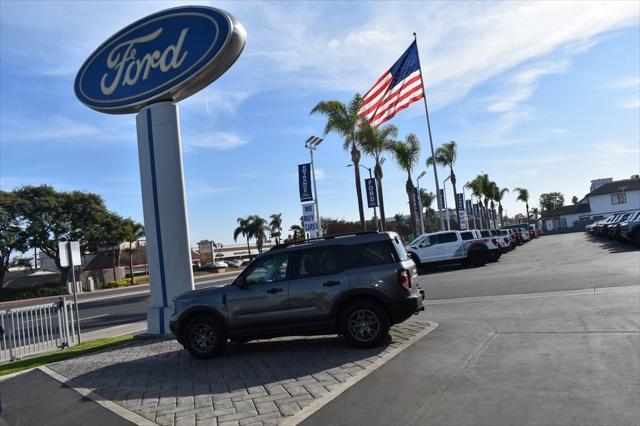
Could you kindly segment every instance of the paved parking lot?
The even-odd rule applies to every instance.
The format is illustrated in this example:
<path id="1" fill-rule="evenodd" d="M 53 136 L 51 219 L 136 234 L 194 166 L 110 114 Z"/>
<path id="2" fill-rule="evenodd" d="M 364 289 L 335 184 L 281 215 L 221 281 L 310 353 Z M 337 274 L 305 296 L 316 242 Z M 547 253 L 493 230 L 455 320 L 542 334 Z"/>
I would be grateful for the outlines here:
<path id="1" fill-rule="evenodd" d="M 533 293 L 549 291 L 559 291 L 640 284 L 640 252 L 637 247 L 613 241 L 596 238 L 584 233 L 566 234 L 545 236 L 533 240 L 502 256 L 499 261 L 479 268 L 463 268 L 456 265 L 429 270 L 421 277 L 421 285 L 426 291 L 429 299 L 441 299 L 521 293 Z"/>

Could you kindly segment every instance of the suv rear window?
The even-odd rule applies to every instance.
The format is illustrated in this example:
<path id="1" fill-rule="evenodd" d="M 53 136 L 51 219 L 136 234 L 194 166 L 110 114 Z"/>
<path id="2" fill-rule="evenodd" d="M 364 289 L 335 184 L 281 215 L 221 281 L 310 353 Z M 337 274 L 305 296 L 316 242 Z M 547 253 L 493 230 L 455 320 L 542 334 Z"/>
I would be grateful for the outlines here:
<path id="1" fill-rule="evenodd" d="M 482 237 L 491 237 L 492 235 L 490 231 L 488 230 L 483 230 L 481 231 L 480 232 Z"/>
<path id="2" fill-rule="evenodd" d="M 346 266 L 351 268 L 378 265 L 398 262 L 399 259 L 393 244 L 390 240 L 344 246 L 342 250 Z"/>
<path id="3" fill-rule="evenodd" d="M 460 233 L 462 240 L 466 241 L 469 240 L 474 239 L 473 233 L 471 231 L 467 231 L 465 232 L 460 232 Z"/>

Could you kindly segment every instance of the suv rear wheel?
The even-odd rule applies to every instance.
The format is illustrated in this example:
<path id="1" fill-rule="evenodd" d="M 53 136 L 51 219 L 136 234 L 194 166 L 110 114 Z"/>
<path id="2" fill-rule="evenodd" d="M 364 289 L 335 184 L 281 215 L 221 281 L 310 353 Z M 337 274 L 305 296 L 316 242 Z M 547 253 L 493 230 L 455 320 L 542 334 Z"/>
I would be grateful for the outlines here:
<path id="1" fill-rule="evenodd" d="M 223 325 L 216 319 L 208 315 L 197 315 L 187 322 L 182 339 L 185 347 L 195 358 L 204 359 L 215 357 L 225 348 L 227 337 Z"/>
<path id="2" fill-rule="evenodd" d="M 390 325 L 388 315 L 385 311 L 379 304 L 369 301 L 359 301 L 348 305 L 341 315 L 340 322 L 340 328 L 347 341 L 353 345 L 360 348 L 369 348 L 377 346 L 387 337 Z"/>

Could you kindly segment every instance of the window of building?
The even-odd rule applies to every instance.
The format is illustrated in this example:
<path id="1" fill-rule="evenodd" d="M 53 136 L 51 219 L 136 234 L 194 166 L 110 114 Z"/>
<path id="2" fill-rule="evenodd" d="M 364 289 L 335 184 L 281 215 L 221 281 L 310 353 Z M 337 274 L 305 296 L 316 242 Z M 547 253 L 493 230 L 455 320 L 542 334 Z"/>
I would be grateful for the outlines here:
<path id="1" fill-rule="evenodd" d="M 611 194 L 611 200 L 612 204 L 622 204 L 626 203 L 626 193 L 622 192 L 623 193 L 619 193 Z"/>

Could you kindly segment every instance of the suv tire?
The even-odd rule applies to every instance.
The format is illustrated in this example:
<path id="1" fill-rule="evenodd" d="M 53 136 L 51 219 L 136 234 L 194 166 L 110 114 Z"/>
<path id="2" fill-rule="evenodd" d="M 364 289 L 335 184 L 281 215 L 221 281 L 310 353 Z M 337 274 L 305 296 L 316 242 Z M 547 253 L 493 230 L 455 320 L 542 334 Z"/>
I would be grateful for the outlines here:
<path id="1" fill-rule="evenodd" d="M 225 346 L 227 338 L 224 328 L 221 322 L 209 315 L 196 315 L 188 321 L 185 327 L 182 339 L 185 348 L 195 357 L 201 359 L 206 359 L 218 356 Z"/>
<path id="2" fill-rule="evenodd" d="M 488 258 L 487 254 L 480 250 L 472 250 L 469 254 L 469 262 L 475 267 L 479 267 L 483 266 L 488 262 Z"/>
<path id="3" fill-rule="evenodd" d="M 390 325 L 389 317 L 386 311 L 377 303 L 365 300 L 351 303 L 344 310 L 340 318 L 340 329 L 346 340 L 351 344 L 359 348 L 370 348 L 378 346 L 387 337 Z"/>

